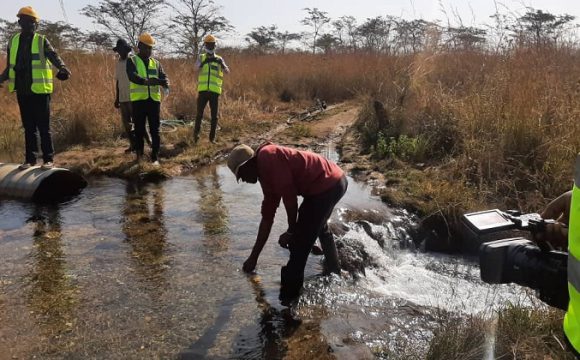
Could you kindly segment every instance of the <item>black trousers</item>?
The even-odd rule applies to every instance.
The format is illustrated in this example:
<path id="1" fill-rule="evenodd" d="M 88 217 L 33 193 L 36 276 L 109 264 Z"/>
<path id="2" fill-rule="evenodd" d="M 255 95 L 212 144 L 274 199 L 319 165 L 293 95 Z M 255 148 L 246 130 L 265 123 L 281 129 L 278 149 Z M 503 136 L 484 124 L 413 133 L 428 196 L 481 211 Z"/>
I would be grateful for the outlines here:
<path id="1" fill-rule="evenodd" d="M 199 91 L 197 99 L 197 110 L 194 129 L 194 138 L 197 142 L 201 126 L 201 121 L 203 117 L 204 110 L 208 102 L 209 102 L 211 114 L 211 125 L 209 137 L 210 141 L 215 140 L 218 121 L 218 114 L 219 94 L 209 91 Z"/>
<path id="2" fill-rule="evenodd" d="M 327 262 L 330 272 L 340 273 L 340 267 L 337 261 L 336 249 L 333 236 L 328 227 L 327 223 L 335 206 L 344 195 L 349 185 L 345 175 L 332 188 L 322 193 L 313 196 L 305 197 L 299 208 L 296 232 L 289 248 L 290 252 L 290 258 L 286 266 L 282 267 L 281 274 L 281 284 L 280 299 L 290 299 L 298 296 L 302 287 L 304 279 L 304 270 L 312 247 L 317 238 L 320 237 Z M 328 260 L 336 262 L 333 264 L 328 264 Z"/>
<path id="3" fill-rule="evenodd" d="M 17 92 L 17 98 L 20 110 L 22 122 L 25 133 L 25 160 L 27 163 L 36 164 L 36 152 L 38 151 L 37 136 L 37 129 L 40 134 L 41 148 L 44 162 L 53 162 L 54 151 L 50 126 L 50 100 L 51 98 L 49 94 L 38 94 L 22 95 Z"/>
<path id="4" fill-rule="evenodd" d="M 158 160 L 158 155 L 160 147 L 160 137 L 159 133 L 160 121 L 160 102 L 149 99 L 132 102 L 133 118 L 135 129 L 135 151 L 138 156 L 142 156 L 144 151 L 144 142 L 146 134 L 146 121 L 148 122 L 151 139 L 151 145 L 152 149 L 151 156 L 151 160 L 154 161 Z"/>

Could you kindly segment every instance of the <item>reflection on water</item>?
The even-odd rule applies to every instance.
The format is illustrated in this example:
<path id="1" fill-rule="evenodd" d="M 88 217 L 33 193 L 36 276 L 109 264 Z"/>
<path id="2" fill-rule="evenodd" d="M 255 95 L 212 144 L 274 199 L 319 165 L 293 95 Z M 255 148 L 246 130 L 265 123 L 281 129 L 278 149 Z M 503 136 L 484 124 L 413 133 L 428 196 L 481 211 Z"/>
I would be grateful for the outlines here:
<path id="1" fill-rule="evenodd" d="M 168 245 L 166 237 L 167 233 L 164 221 L 164 190 L 161 185 L 155 184 L 145 187 L 139 184 L 127 183 L 125 200 L 122 213 L 123 221 L 122 231 L 125 235 L 125 240 L 130 244 L 129 257 L 131 258 L 134 270 L 141 278 L 145 288 L 154 291 L 164 291 L 167 287 L 166 271 L 170 266 L 170 261 L 166 254 Z"/>
<path id="2" fill-rule="evenodd" d="M 33 224 L 33 243 L 30 256 L 31 261 L 30 268 L 27 278 L 30 285 L 28 289 L 28 300 L 31 311 L 35 313 L 38 324 L 42 326 L 48 335 L 55 335 L 68 329 L 74 316 L 73 312 L 77 301 L 76 289 L 72 277 L 68 274 L 65 254 L 63 250 L 62 238 L 62 221 L 58 205 L 50 206 L 37 205 L 32 207 L 32 213 L 27 222 Z"/>
<path id="3" fill-rule="evenodd" d="M 237 359 L 283 359 L 287 352 L 287 348 L 286 339 L 290 337 L 296 330 L 301 325 L 301 321 L 292 309 L 284 307 L 278 308 L 270 304 L 267 298 L 266 292 L 258 275 L 252 275 L 247 277 L 251 285 L 258 308 L 261 313 L 258 324 L 253 324 L 241 330 L 239 334 L 233 342 L 233 357 Z"/>
<path id="4" fill-rule="evenodd" d="M 325 339 L 335 352 L 355 353 L 364 347 L 397 349 L 395 342 L 412 337 L 428 339 L 433 308 L 456 311 L 471 298 L 485 303 L 487 287 L 478 282 L 473 264 L 460 260 L 415 252 L 405 244 L 409 242 L 403 226 L 411 220 L 407 213 L 392 210 L 369 194 L 368 188 L 349 179 L 349 189 L 332 218 L 338 241 L 352 250 L 352 258 L 363 254 L 361 264 L 367 273 L 362 279 L 315 277 L 322 269 L 318 258 L 310 257 L 306 270 L 305 294 L 296 310 L 303 320 L 302 324 L 278 300 L 280 269 L 287 261 L 288 251 L 277 246 L 275 238 L 287 229 L 283 212 L 276 219 L 270 240 L 262 252 L 255 276 L 246 276 L 240 268 L 253 246 L 260 217 L 261 188 L 237 183 L 226 166 L 206 168 L 191 177 L 173 179 L 160 184 L 132 184 L 113 179 L 95 179 L 75 201 L 53 207 L 41 207 L 13 201 L 0 201 L 0 350 L 0 357 L 56 359 L 68 358 L 139 359 L 159 358 L 208 359 L 276 359 L 310 353 L 310 343 L 302 339 Z"/>
<path id="5" fill-rule="evenodd" d="M 228 249 L 228 240 L 227 233 L 229 232 L 228 225 L 228 212 L 223 200 L 223 193 L 220 186 L 220 181 L 216 167 L 211 167 L 201 176 L 196 177 L 197 187 L 199 194 L 198 206 L 196 214 L 197 220 L 203 224 L 204 235 L 203 242 L 210 253 L 217 254 Z"/>

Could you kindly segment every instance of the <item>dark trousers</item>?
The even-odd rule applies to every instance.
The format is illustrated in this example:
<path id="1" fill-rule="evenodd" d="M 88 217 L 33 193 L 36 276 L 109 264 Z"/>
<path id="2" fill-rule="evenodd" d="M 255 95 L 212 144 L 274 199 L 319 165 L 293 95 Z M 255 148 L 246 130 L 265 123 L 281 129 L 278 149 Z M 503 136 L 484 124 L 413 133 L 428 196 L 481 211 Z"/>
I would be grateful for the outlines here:
<path id="1" fill-rule="evenodd" d="M 203 117 L 204 110 L 208 102 L 209 102 L 211 114 L 211 125 L 209 137 L 210 141 L 215 140 L 218 120 L 218 114 L 219 94 L 209 91 L 199 91 L 197 99 L 197 110 L 194 129 L 194 138 L 196 142 L 198 139 L 201 126 L 201 121 Z"/>
<path id="2" fill-rule="evenodd" d="M 317 238 L 320 238 L 328 268 L 330 272 L 340 273 L 340 267 L 338 263 L 338 258 L 333 236 L 328 227 L 327 223 L 335 206 L 344 195 L 349 185 L 344 175 L 337 184 L 323 193 L 312 196 L 305 197 L 299 208 L 297 224 L 295 235 L 289 247 L 290 253 L 290 258 L 286 266 L 282 267 L 281 274 L 281 286 L 280 299 L 288 299 L 298 296 L 304 280 L 304 270 L 312 247 Z"/>
<path id="3" fill-rule="evenodd" d="M 148 122 L 151 139 L 152 152 L 151 153 L 151 160 L 154 161 L 158 160 L 158 155 L 160 147 L 160 137 L 159 133 L 160 121 L 160 103 L 149 99 L 147 100 L 136 101 L 132 102 L 133 118 L 135 129 L 135 150 L 138 156 L 142 156 L 144 151 L 144 141 L 146 134 L 146 121 Z"/>
<path id="4" fill-rule="evenodd" d="M 54 152 L 50 127 L 50 94 L 40 94 L 22 95 L 17 93 L 17 98 L 20 110 L 22 122 L 25 133 L 25 160 L 27 163 L 36 164 L 36 152 L 38 151 L 37 136 L 37 129 L 40 134 L 41 146 L 44 162 L 53 162 Z"/>
<path id="5" fill-rule="evenodd" d="M 122 124 L 127 138 L 130 144 L 130 147 L 133 151 L 135 148 L 135 134 L 133 129 L 132 108 L 132 102 L 121 102 L 119 107 L 121 115 Z"/>

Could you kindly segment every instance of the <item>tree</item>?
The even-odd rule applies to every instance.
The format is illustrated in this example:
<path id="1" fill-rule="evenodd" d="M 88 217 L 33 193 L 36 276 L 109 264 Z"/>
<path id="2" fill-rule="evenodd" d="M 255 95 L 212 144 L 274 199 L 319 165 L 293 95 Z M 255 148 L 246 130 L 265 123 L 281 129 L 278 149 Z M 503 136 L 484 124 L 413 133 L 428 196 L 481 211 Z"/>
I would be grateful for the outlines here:
<path id="1" fill-rule="evenodd" d="M 177 52 L 183 54 L 190 56 L 196 56 L 199 52 L 199 48 L 202 43 L 205 36 L 209 34 L 215 34 L 231 32 L 234 28 L 224 16 L 220 15 L 221 7 L 216 5 L 213 0 L 175 0 L 172 6 L 176 14 L 172 19 L 173 24 L 169 27 L 176 32 Z"/>
<path id="2" fill-rule="evenodd" d="M 278 47 L 282 53 L 285 53 L 285 51 L 289 42 L 297 40 L 300 40 L 302 36 L 300 34 L 296 33 L 291 33 L 287 31 L 283 32 L 276 32 L 275 37 L 277 44 Z"/>
<path id="3" fill-rule="evenodd" d="M 277 25 L 273 25 L 269 26 L 270 27 L 262 26 L 253 29 L 250 33 L 247 34 L 246 41 L 251 44 L 254 43 L 262 49 L 267 50 L 274 49 L 276 45 L 277 35 Z"/>
<path id="4" fill-rule="evenodd" d="M 468 27 L 462 26 L 457 28 L 452 27 L 448 27 L 446 30 L 448 37 L 447 43 L 449 47 L 456 49 L 465 50 L 470 50 L 475 48 L 486 43 L 486 30 L 473 27 Z"/>
<path id="5" fill-rule="evenodd" d="M 357 29 L 356 18 L 352 16 L 342 16 L 337 20 L 331 23 L 335 30 L 335 36 L 337 39 L 339 46 L 352 50 L 356 50 L 357 46 Z"/>
<path id="6" fill-rule="evenodd" d="M 363 45 L 368 51 L 385 51 L 388 53 L 390 50 L 390 40 L 391 30 L 394 26 L 394 19 L 391 17 L 384 18 L 379 16 L 374 18 L 367 18 L 366 22 L 360 25 L 357 29 L 357 33 L 360 37 L 362 39 Z"/>
<path id="7" fill-rule="evenodd" d="M 166 4 L 166 0 L 135 0 L 127 1 L 101 0 L 97 6 L 89 5 L 85 6 L 80 12 L 83 15 L 93 19 L 93 22 L 107 30 L 112 35 L 119 38 L 126 38 L 130 44 L 136 45 L 140 34 L 146 31 L 154 34 L 161 28 L 157 21 L 162 11 Z"/>
<path id="8" fill-rule="evenodd" d="M 95 31 L 87 34 L 85 42 L 86 42 L 86 46 L 90 49 L 94 51 L 103 51 L 110 50 L 113 46 L 110 35 L 107 33 Z"/>
<path id="9" fill-rule="evenodd" d="M 528 10 L 524 15 L 517 19 L 516 23 L 510 27 L 516 38 L 522 42 L 530 42 L 538 46 L 552 42 L 556 43 L 566 31 L 568 26 L 576 17 L 567 14 L 561 15 L 556 15 L 531 8 L 528 8 Z"/>
<path id="10" fill-rule="evenodd" d="M 0 52 L 2 53 L 6 51 L 8 43 L 13 35 L 20 31 L 20 27 L 17 22 L 11 22 L 0 18 Z"/>
<path id="11" fill-rule="evenodd" d="M 396 37 L 395 41 L 399 50 L 404 53 L 410 52 L 415 53 L 423 49 L 426 35 L 429 25 L 425 20 L 419 19 L 409 21 L 402 19 L 395 20 L 395 27 Z"/>
<path id="12" fill-rule="evenodd" d="M 57 50 L 72 49 L 78 50 L 83 48 L 85 44 L 85 34 L 80 29 L 60 21 L 56 22 L 52 22 L 44 20 L 40 22 L 38 32 L 46 36 L 49 40 L 52 46 Z"/>
<path id="13" fill-rule="evenodd" d="M 316 43 L 319 35 L 324 26 L 332 20 L 327 16 L 327 12 L 321 11 L 317 8 L 303 8 L 307 12 L 307 16 L 303 19 L 301 21 L 302 24 L 312 28 L 311 38 L 312 36 L 312 44 L 311 46 L 313 54 L 315 53 L 316 49 Z"/>
<path id="14" fill-rule="evenodd" d="M 323 34 L 317 39 L 316 43 L 316 47 L 321 49 L 326 54 L 327 54 L 338 44 L 339 44 L 338 38 L 330 34 Z"/>

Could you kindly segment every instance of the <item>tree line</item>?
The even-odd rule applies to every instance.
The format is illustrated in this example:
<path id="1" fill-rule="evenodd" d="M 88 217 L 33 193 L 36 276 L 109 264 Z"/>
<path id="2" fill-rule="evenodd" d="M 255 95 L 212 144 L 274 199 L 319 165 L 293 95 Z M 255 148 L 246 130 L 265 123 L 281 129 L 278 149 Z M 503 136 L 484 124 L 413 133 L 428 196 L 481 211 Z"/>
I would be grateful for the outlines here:
<path id="1" fill-rule="evenodd" d="M 577 46 L 575 17 L 567 14 L 559 15 L 528 7 L 523 15 L 499 14 L 492 15 L 491 24 L 484 27 L 444 25 L 420 19 L 409 20 L 389 15 L 368 18 L 359 23 L 355 17 L 347 15 L 335 19 L 329 18 L 328 13 L 317 8 L 304 8 L 304 18 L 299 21 L 307 30 L 298 33 L 281 30 L 276 24 L 257 26 L 244 36 L 248 49 L 256 52 L 269 53 L 295 51 L 304 51 L 329 53 L 363 51 L 397 55 L 414 53 L 426 50 L 442 50 L 507 49 L 520 46 Z M 86 5 L 79 13 L 89 18 L 99 27 L 99 31 L 86 32 L 65 22 L 41 21 L 39 31 L 48 36 L 55 47 L 61 49 L 96 51 L 110 49 L 115 38 L 124 38 L 136 45 L 139 34 L 146 31 L 161 39 L 163 43 L 171 45 L 164 48 L 183 56 L 196 56 L 205 36 L 211 33 L 225 38 L 236 30 L 227 18 L 222 15 L 222 8 L 212 0 L 135 0 L 129 1 L 102 0 L 96 5 Z M 0 19 L 0 42 L 6 44 L 11 35 L 20 30 L 16 22 Z"/>

